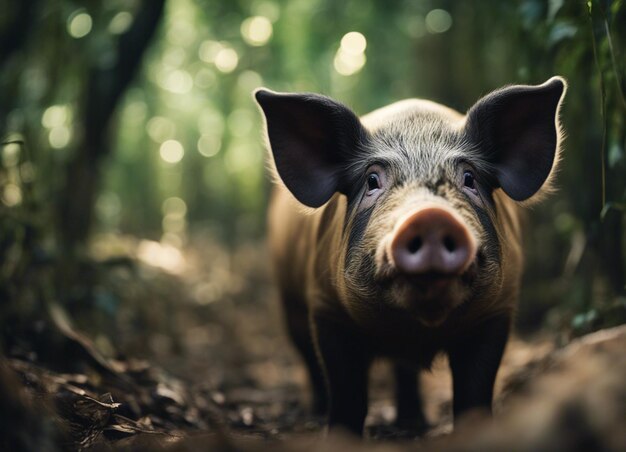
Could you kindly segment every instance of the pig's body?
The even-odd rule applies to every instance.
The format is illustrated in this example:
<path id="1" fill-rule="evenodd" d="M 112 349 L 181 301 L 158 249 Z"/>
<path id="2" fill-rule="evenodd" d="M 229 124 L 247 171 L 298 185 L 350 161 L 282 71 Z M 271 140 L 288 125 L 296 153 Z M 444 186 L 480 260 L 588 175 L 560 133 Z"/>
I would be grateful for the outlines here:
<path id="1" fill-rule="evenodd" d="M 559 78 L 538 87 L 512 87 L 494 93 L 480 102 L 465 116 L 438 104 L 419 100 L 401 101 L 357 119 L 347 108 L 316 95 L 285 95 L 260 92 L 256 96 L 264 110 L 278 175 L 286 183 L 275 186 L 269 213 L 269 239 L 272 262 L 286 314 L 289 333 L 307 363 L 314 393 L 315 411 L 328 412 L 330 426 L 343 426 L 359 434 L 367 411 L 367 372 L 374 357 L 390 357 L 395 363 L 399 422 L 423 430 L 426 426 L 417 389 L 417 368 L 427 368 L 438 351 L 448 354 L 454 382 L 454 417 L 474 408 L 490 409 L 494 380 L 507 339 L 518 295 L 522 264 L 519 202 L 537 194 L 551 172 L 558 148 L 558 125 L 555 119 L 565 85 Z M 300 202 L 317 209 L 308 210 Z"/>
<path id="2" fill-rule="evenodd" d="M 344 196 L 336 195 L 324 206 L 312 212 L 304 209 L 283 186 L 273 188 L 268 215 L 268 232 L 273 271 L 286 311 L 295 313 L 288 319 L 289 327 L 302 332 L 308 328 L 309 315 L 312 310 L 323 311 L 337 317 L 338 322 L 345 321 L 361 330 L 376 355 L 397 359 L 428 369 L 435 354 L 445 348 L 445 344 L 471 330 L 484 319 L 500 313 L 511 318 L 515 308 L 521 274 L 522 255 L 519 228 L 519 210 L 516 205 L 502 195 L 498 210 L 507 212 L 508 224 L 503 231 L 503 240 L 506 246 L 503 252 L 503 260 L 508 271 L 486 300 L 473 299 L 473 308 L 435 328 L 426 328 L 401 311 L 388 311 L 378 312 L 376 317 L 365 317 L 358 323 L 346 315 L 344 305 L 348 303 L 348 297 L 337 282 L 336 275 L 343 270 L 342 254 L 344 237 L 342 233 L 346 222 L 346 204 Z"/>

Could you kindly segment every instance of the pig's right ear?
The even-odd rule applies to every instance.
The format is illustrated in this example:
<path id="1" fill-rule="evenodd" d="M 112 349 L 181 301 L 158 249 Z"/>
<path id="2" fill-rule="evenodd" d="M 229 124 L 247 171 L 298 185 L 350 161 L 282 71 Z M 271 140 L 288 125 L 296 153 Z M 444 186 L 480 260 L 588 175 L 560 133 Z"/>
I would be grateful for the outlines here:
<path id="1" fill-rule="evenodd" d="M 324 96 L 309 93 L 299 94 L 276 93 L 263 89 L 255 91 L 255 98 L 262 109 L 266 119 L 267 132 L 277 172 L 286 186 L 299 201 L 310 207 L 319 207 L 328 201 L 336 191 L 345 192 L 346 187 L 342 187 L 342 177 L 347 163 L 366 133 L 357 116 L 347 107 Z"/>
<path id="2" fill-rule="evenodd" d="M 559 111 L 566 89 L 565 80 L 560 77 L 554 77 L 544 83 L 536 86 L 519 85 L 511 86 L 495 91 L 478 101 L 468 112 L 466 128 L 471 140 L 482 150 L 483 156 L 494 168 L 498 184 L 508 196 L 517 201 L 525 201 L 539 191 L 549 178 L 558 155 L 560 140 Z"/>

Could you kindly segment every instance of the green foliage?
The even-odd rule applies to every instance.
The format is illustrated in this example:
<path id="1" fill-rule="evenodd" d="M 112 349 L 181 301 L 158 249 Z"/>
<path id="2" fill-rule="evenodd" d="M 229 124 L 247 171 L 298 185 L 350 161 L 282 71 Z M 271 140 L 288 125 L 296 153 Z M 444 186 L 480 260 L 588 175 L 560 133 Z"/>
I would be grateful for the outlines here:
<path id="1" fill-rule="evenodd" d="M 528 268 L 520 317 L 522 325 L 536 325 L 545 319 L 556 327 L 579 326 L 583 313 L 596 312 L 593 322 L 618 305 L 624 290 L 624 212 L 626 201 L 624 38 L 625 9 L 623 0 L 563 1 L 534 0 L 463 2 L 443 0 L 385 2 L 372 0 L 255 0 L 249 1 L 169 0 L 160 28 L 132 85 L 116 109 L 94 214 L 97 233 L 123 233 L 148 237 L 176 247 L 183 247 L 193 229 L 206 230 L 234 246 L 242 237 L 261 239 L 269 187 L 260 118 L 250 92 L 261 85 L 280 91 L 314 91 L 332 95 L 362 113 L 406 97 L 426 97 L 465 111 L 479 96 L 506 83 L 540 83 L 556 73 L 569 80 L 569 91 L 562 118 L 567 135 L 556 195 L 532 212 L 534 226 L 528 236 Z M 52 222 L 70 159 L 77 156 L 86 113 L 83 107 L 90 70 L 109 67 L 119 57 L 118 40 L 135 21 L 143 2 L 62 1 L 38 6 L 30 28 L 24 27 L 25 45 L 4 62 L 0 78 L 0 120 L 7 131 L 20 133 L 32 151 L 26 171 L 36 175 L 33 198 L 38 200 L 41 223 Z M 4 235 L 10 242 L 20 228 L 7 222 Z M 0 28 L 7 31 L 10 21 L 1 21 Z M 4 199 L 15 189 L 3 187 Z"/>

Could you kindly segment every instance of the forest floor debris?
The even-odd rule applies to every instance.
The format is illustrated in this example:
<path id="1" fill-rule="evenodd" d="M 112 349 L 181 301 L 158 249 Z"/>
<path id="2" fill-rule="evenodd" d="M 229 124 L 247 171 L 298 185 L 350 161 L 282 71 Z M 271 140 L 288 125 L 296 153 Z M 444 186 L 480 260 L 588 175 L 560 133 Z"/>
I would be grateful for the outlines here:
<path id="1" fill-rule="evenodd" d="M 333 450 L 341 445 L 342 449 L 403 450 L 417 446 L 426 450 L 512 450 L 563 447 L 574 450 L 592 446 L 613 450 L 626 447 L 626 434 L 618 421 L 626 418 L 626 326 L 600 331 L 557 350 L 549 335 L 510 340 L 496 384 L 495 421 L 468 419 L 451 435 L 451 383 L 446 361 L 440 358 L 422 380 L 427 415 L 434 429 L 423 439 L 392 428 L 394 414 L 390 371 L 384 363 L 375 364 L 371 379 L 371 398 L 367 429 L 370 440 L 365 443 L 341 436 L 321 443 L 322 423 L 306 414 L 306 374 L 283 330 L 280 311 L 267 272 L 262 247 L 250 245 L 230 254 L 206 241 L 185 255 L 187 272 L 176 275 L 139 263 L 107 267 L 91 292 L 93 305 L 72 311 L 75 322 L 72 326 L 59 314 L 50 316 L 63 340 L 72 344 L 72 355 L 53 366 L 35 350 L 9 350 L 8 366 L 15 371 L 31 400 L 46 401 L 49 410 L 37 414 L 54 417 L 67 450 L 80 449 L 170 450 L 261 450 L 271 444 L 274 450 Z"/>

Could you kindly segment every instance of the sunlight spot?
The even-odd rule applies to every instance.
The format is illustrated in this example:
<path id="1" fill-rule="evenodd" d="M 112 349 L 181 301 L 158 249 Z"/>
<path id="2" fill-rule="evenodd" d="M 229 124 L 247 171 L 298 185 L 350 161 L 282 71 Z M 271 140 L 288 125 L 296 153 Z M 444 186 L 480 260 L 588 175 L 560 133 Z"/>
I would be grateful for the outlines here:
<path id="1" fill-rule="evenodd" d="M 352 75 L 360 71 L 364 66 L 366 62 L 365 50 L 367 46 L 367 41 L 363 34 L 356 32 L 349 32 L 342 38 L 340 46 L 334 58 L 334 68 L 340 75 L 348 76 Z"/>
<path id="2" fill-rule="evenodd" d="M 181 143 L 176 140 L 171 139 L 162 143 L 160 147 L 160 156 L 162 160 L 168 163 L 174 164 L 180 162 L 184 155 L 184 149 Z"/>
<path id="3" fill-rule="evenodd" d="M 211 70 L 204 67 L 199 69 L 196 74 L 194 79 L 194 83 L 201 89 L 205 89 L 209 88 L 215 84 L 217 80 L 215 73 Z"/>
<path id="4" fill-rule="evenodd" d="M 347 53 L 352 55 L 356 55 L 361 54 L 365 51 L 367 44 L 366 37 L 365 39 L 364 35 L 358 32 L 349 32 L 342 38 L 341 43 L 341 48 Z"/>
<path id="5" fill-rule="evenodd" d="M 162 222 L 162 227 L 164 232 L 179 233 L 185 232 L 186 225 L 186 221 L 184 216 L 171 215 L 169 214 L 164 216 Z"/>
<path id="6" fill-rule="evenodd" d="M 360 71 L 364 66 L 366 62 L 366 57 L 364 53 L 352 54 L 345 52 L 342 47 L 341 47 L 335 56 L 334 61 L 334 68 L 340 75 L 348 76 L 352 75 Z"/>
<path id="7" fill-rule="evenodd" d="M 21 145 L 17 143 L 9 143 L 4 145 L 2 149 L 2 161 L 3 165 L 7 168 L 16 166 L 19 162 L 21 150 Z"/>
<path id="8" fill-rule="evenodd" d="M 237 68 L 239 58 L 237 53 L 234 49 L 230 48 L 223 48 L 216 54 L 214 62 L 218 70 L 224 73 L 229 73 L 235 70 L 236 66 Z"/>
<path id="9" fill-rule="evenodd" d="M 65 126 L 56 126 L 50 130 L 48 138 L 50 146 L 56 149 L 60 149 L 66 147 L 69 143 L 71 139 L 71 132 L 69 128 Z"/>
<path id="10" fill-rule="evenodd" d="M 254 16 L 246 19 L 241 23 L 240 31 L 243 38 L 249 45 L 256 46 L 261 46 L 266 44 L 270 39 L 273 33 L 273 29 L 272 24 L 268 18 L 263 16 Z"/>
<path id="11" fill-rule="evenodd" d="M 183 70 L 175 70 L 168 73 L 163 79 L 161 85 L 167 90 L 173 93 L 178 94 L 186 94 L 192 89 L 193 85 L 193 80 L 191 76 L 187 71 Z"/>
<path id="12" fill-rule="evenodd" d="M 151 139 L 157 143 L 161 143 L 168 139 L 172 138 L 175 134 L 176 130 L 176 126 L 170 119 L 158 116 L 155 116 L 149 120 L 146 126 L 146 130 Z"/>
<path id="13" fill-rule="evenodd" d="M 223 290 L 220 284 L 215 282 L 201 282 L 194 289 L 194 298 L 196 302 L 201 305 L 205 305 L 219 300 L 222 296 Z M 199 330 L 197 327 L 194 332 L 194 340 L 198 340 L 199 335 L 210 337 L 206 329 Z M 221 393 L 217 392 L 213 397 L 218 396 L 217 400 L 221 400 L 219 396 L 223 397 Z M 207 343 L 205 337 L 202 336 L 203 344 Z"/>
<path id="14" fill-rule="evenodd" d="M 128 121 L 128 123 L 143 124 L 147 115 L 147 106 L 144 101 L 138 100 L 137 101 L 133 101 L 126 105 L 123 112 L 124 121 Z"/>
<path id="15" fill-rule="evenodd" d="M 173 68 L 178 68 L 184 64 L 186 57 L 186 52 L 184 48 L 180 47 L 173 47 L 165 51 L 162 58 L 164 65 Z"/>
<path id="16" fill-rule="evenodd" d="M 425 20 L 422 15 L 415 15 L 411 16 L 403 17 L 400 20 L 400 25 L 408 35 L 412 38 L 417 39 L 423 37 L 426 33 L 426 29 Z"/>
<path id="17" fill-rule="evenodd" d="M 108 26 L 108 31 L 112 34 L 117 35 L 125 33 L 129 29 L 132 24 L 134 18 L 132 14 L 126 11 L 122 11 L 115 15 L 110 22 Z"/>
<path id="18" fill-rule="evenodd" d="M 176 248 L 181 248 L 184 243 L 183 237 L 179 234 L 171 232 L 165 232 L 161 237 L 160 243 L 164 245 L 168 245 L 172 246 Z"/>
<path id="19" fill-rule="evenodd" d="M 450 14 L 446 11 L 442 9 L 434 9 L 429 12 L 426 16 L 425 21 L 427 30 L 431 33 L 441 33 L 445 32 L 451 28 L 452 24 L 452 18 Z"/>
<path id="20" fill-rule="evenodd" d="M 22 200 L 22 192 L 19 186 L 12 183 L 8 183 L 4 188 L 2 196 L 2 200 L 4 204 L 10 207 L 20 204 Z"/>
<path id="21" fill-rule="evenodd" d="M 207 40 L 202 42 L 199 48 L 198 53 L 199 58 L 204 62 L 209 63 L 213 63 L 217 55 L 224 47 L 220 42 Z"/>
<path id="22" fill-rule="evenodd" d="M 175 247 L 169 244 L 162 244 L 158 242 L 150 240 L 142 240 L 137 247 L 137 257 L 143 262 L 148 265 L 161 268 L 166 271 L 177 274 L 182 273 L 185 269 L 186 265 L 184 257 L 180 251 Z"/>
<path id="23" fill-rule="evenodd" d="M 91 16 L 83 9 L 79 9 L 74 12 L 68 17 L 67 24 L 67 30 L 70 36 L 74 38 L 79 39 L 84 37 L 90 33 L 93 24 Z"/>
<path id="24" fill-rule="evenodd" d="M 176 197 L 170 197 L 165 200 L 162 205 L 162 212 L 164 216 L 170 215 L 182 217 L 186 216 L 187 210 L 187 206 L 185 202 L 182 198 Z"/>
<path id="25" fill-rule="evenodd" d="M 197 148 L 199 153 L 205 157 L 210 157 L 215 156 L 219 152 L 221 145 L 221 141 L 218 136 L 214 135 L 202 134 L 197 143 Z"/>
<path id="26" fill-rule="evenodd" d="M 180 14 L 168 23 L 166 36 L 168 41 L 173 44 L 183 46 L 188 46 L 192 44 L 196 37 L 196 29 L 188 18 L 183 17 Z"/>
<path id="27" fill-rule="evenodd" d="M 47 128 L 52 128 L 64 125 L 68 121 L 69 117 L 69 107 L 62 105 L 54 105 L 47 108 L 44 112 L 42 116 L 42 125 Z"/>

